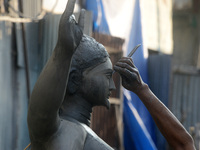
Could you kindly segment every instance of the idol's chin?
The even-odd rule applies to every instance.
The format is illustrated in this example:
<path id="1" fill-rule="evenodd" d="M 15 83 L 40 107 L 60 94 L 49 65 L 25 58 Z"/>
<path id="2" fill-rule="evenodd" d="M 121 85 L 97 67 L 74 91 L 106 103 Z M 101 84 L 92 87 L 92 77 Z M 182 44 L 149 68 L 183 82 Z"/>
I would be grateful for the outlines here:
<path id="1" fill-rule="evenodd" d="M 93 106 L 103 106 L 107 108 L 108 110 L 110 107 L 109 97 L 108 99 L 107 97 L 103 102 L 95 105 L 93 103 Z"/>
<path id="2" fill-rule="evenodd" d="M 108 110 L 110 108 L 110 104 L 109 99 L 108 97 L 105 102 L 105 105 L 104 105 Z"/>

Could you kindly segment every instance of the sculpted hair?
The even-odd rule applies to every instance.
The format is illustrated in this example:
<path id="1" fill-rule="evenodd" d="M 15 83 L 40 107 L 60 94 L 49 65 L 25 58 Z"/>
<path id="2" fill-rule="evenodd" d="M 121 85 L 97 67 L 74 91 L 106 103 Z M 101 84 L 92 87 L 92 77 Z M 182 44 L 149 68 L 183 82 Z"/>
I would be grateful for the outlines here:
<path id="1" fill-rule="evenodd" d="M 82 74 L 84 71 L 86 69 L 90 67 L 94 67 L 106 61 L 106 60 L 109 56 L 109 55 L 104 46 L 91 37 L 87 36 L 88 35 L 83 35 L 82 39 L 74 54 L 73 55 L 72 59 L 71 68 L 69 76 L 68 84 L 67 88 L 68 94 L 73 94 L 76 92 L 80 85 L 82 80 Z"/>
<path id="2" fill-rule="evenodd" d="M 71 66 L 71 71 L 78 69 L 79 70 L 82 72 L 86 69 L 88 68 L 99 64 L 105 62 L 106 58 L 110 56 L 102 44 L 98 43 L 95 39 L 86 35 L 83 35 L 82 39 L 73 56 Z"/>

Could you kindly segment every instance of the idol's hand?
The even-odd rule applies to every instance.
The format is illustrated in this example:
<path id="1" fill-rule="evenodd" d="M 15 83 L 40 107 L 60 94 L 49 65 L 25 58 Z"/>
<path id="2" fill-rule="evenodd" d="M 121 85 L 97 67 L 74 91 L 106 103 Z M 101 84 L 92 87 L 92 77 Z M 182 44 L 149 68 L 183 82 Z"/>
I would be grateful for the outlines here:
<path id="1" fill-rule="evenodd" d="M 114 67 L 114 70 L 119 73 L 122 79 L 122 83 L 123 87 L 137 94 L 141 90 L 146 87 L 146 85 L 143 81 L 140 75 L 138 70 L 133 63 L 132 59 L 129 57 L 124 57 L 122 58 L 118 61 Z"/>
<path id="2" fill-rule="evenodd" d="M 69 0 L 68 2 L 65 10 L 61 17 L 59 26 L 58 41 L 57 45 L 62 48 L 67 50 L 69 53 L 73 53 L 79 44 L 82 38 L 83 33 L 82 31 L 84 27 L 84 14 L 85 10 L 81 10 L 78 23 L 77 23 L 73 14 L 74 7 L 76 0 Z"/>

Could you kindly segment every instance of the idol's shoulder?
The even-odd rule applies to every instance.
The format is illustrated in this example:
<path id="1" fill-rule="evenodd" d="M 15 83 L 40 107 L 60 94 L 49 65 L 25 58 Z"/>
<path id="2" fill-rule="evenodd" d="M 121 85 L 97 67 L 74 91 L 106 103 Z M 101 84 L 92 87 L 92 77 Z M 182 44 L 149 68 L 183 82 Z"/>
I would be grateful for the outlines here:
<path id="1" fill-rule="evenodd" d="M 97 135 L 94 132 L 91 128 L 84 124 L 77 122 L 66 120 L 61 120 L 61 122 L 57 132 L 49 138 L 49 140 L 44 142 L 38 143 L 32 143 L 32 150 L 78 150 L 113 150 L 113 148 L 112 148 Z"/>
<path id="2" fill-rule="evenodd" d="M 49 141 L 49 143 L 50 145 L 58 150 L 66 150 L 64 149 L 73 150 L 79 150 L 83 149 L 84 145 L 87 135 L 87 131 L 82 127 L 80 123 L 76 122 L 74 122 L 66 120 L 61 120 L 61 123 L 59 128 L 57 132 L 58 133 L 55 133 Z"/>
<path id="3" fill-rule="evenodd" d="M 46 141 L 40 143 L 32 141 L 31 144 L 31 146 L 32 150 L 79 150 L 83 149 L 87 135 L 87 132 L 81 124 L 74 122 L 73 122 L 66 120 L 62 120 L 61 118 L 61 122 L 59 127 L 56 133 L 55 133 Z"/>
<path id="4" fill-rule="evenodd" d="M 96 134 L 92 129 L 87 126 L 83 124 L 82 125 L 85 129 L 87 131 L 87 135 L 84 146 L 84 150 L 103 150 L 101 149 L 106 150 L 113 150 L 113 148 L 111 147 L 105 142 L 97 135 Z"/>

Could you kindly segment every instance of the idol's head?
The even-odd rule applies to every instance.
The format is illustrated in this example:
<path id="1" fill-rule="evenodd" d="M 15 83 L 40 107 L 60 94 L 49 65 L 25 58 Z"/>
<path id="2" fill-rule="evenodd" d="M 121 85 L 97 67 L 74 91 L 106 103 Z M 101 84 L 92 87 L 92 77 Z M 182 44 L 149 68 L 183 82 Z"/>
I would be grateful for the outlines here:
<path id="1" fill-rule="evenodd" d="M 110 60 L 109 55 L 104 46 L 92 38 L 86 35 L 83 35 L 82 39 L 74 54 L 72 59 L 71 66 L 67 88 L 67 94 L 72 95 L 76 94 L 80 96 L 90 103 L 93 106 L 97 106 L 101 105 L 106 107 L 109 108 L 109 104 L 110 105 L 108 100 L 112 90 L 115 88 L 114 83 L 112 77 L 112 64 Z"/>

